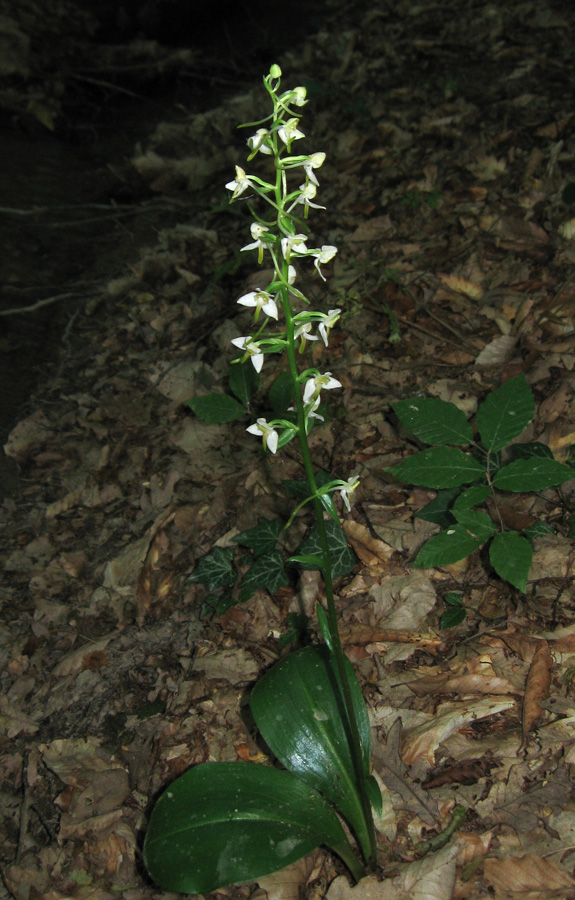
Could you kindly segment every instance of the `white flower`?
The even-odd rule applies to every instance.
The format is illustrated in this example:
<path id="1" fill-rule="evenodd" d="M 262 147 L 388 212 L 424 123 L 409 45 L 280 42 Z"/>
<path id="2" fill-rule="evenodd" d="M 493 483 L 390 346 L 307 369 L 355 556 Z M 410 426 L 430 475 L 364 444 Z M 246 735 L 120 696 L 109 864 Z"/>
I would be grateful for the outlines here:
<path id="1" fill-rule="evenodd" d="M 326 280 L 321 271 L 320 266 L 322 264 L 326 264 L 332 260 L 338 251 L 337 247 L 330 245 L 322 245 L 321 249 L 316 251 L 313 253 L 315 260 L 314 265 L 323 281 L 327 281 Z"/>
<path id="2" fill-rule="evenodd" d="M 263 367 L 264 355 L 261 351 L 258 343 L 252 341 L 251 336 L 245 336 L 232 339 L 231 343 L 240 349 L 244 350 L 244 360 L 249 357 L 253 365 L 255 370 L 259 373 Z"/>
<path id="3" fill-rule="evenodd" d="M 262 436 L 263 440 L 264 449 L 269 449 L 271 453 L 275 453 L 277 451 L 279 435 L 272 426 L 268 424 L 266 418 L 258 418 L 255 423 L 246 429 L 249 433 Z"/>
<path id="4" fill-rule="evenodd" d="M 319 183 L 313 170 L 321 167 L 325 160 L 326 154 L 322 152 L 317 152 L 310 155 L 303 164 L 304 170 L 309 181 L 317 186 Z"/>
<path id="5" fill-rule="evenodd" d="M 332 377 L 330 371 L 324 374 L 315 376 L 308 380 L 305 385 L 303 399 L 305 405 L 319 398 L 320 393 L 322 389 L 329 390 L 337 388 L 342 386 L 338 380 Z"/>
<path id="6" fill-rule="evenodd" d="M 258 151 L 265 155 L 271 155 L 273 151 L 266 142 L 266 139 L 269 135 L 269 130 L 261 128 L 256 131 L 256 133 L 247 139 L 247 143 L 252 153 L 252 158 Z"/>
<path id="7" fill-rule="evenodd" d="M 297 86 L 292 90 L 286 93 L 281 99 L 284 103 L 291 103 L 299 107 L 303 107 L 308 102 L 306 99 L 307 91 L 305 87 L 301 86 Z"/>
<path id="8" fill-rule="evenodd" d="M 305 340 L 312 341 L 318 340 L 318 337 L 313 335 L 310 333 L 313 327 L 313 323 L 308 321 L 297 328 L 294 334 L 294 340 L 301 338 L 300 352 L 304 350 L 304 344 Z"/>
<path id="9" fill-rule="evenodd" d="M 339 307 L 334 309 L 329 309 L 328 314 L 324 316 L 318 327 L 319 332 L 326 347 L 328 346 L 329 331 L 333 327 L 340 317 L 341 310 Z"/>
<path id="10" fill-rule="evenodd" d="M 349 495 L 355 491 L 360 481 L 359 475 L 353 476 L 339 488 L 339 492 L 348 511 L 351 511 L 351 507 L 349 499 Z"/>
<path id="11" fill-rule="evenodd" d="M 240 167 L 236 165 L 235 169 L 236 173 L 236 177 L 235 180 L 230 182 L 225 185 L 226 189 L 233 191 L 231 200 L 235 199 L 239 196 L 252 185 L 251 176 L 247 176 L 244 170 Z"/>
<path id="12" fill-rule="evenodd" d="M 244 295 L 237 300 L 238 304 L 248 307 L 255 307 L 254 320 L 257 321 L 262 310 L 266 316 L 278 320 L 278 309 L 275 301 L 272 295 L 265 291 L 257 290 Z"/>
<path id="13" fill-rule="evenodd" d="M 264 226 L 258 223 L 252 223 L 250 227 L 251 234 L 254 239 L 254 242 L 242 247 L 240 252 L 254 249 L 258 249 L 258 263 L 262 263 L 264 249 L 266 248 L 266 242 L 261 240 L 262 236 L 269 230 L 267 226 Z"/>
<path id="14" fill-rule="evenodd" d="M 299 186 L 300 193 L 292 205 L 289 211 L 297 204 L 303 204 L 304 206 L 306 218 L 308 212 L 308 208 L 311 207 L 318 209 L 325 209 L 325 207 L 311 202 L 315 197 L 317 192 L 317 186 L 310 181 L 306 184 Z"/>
<path id="15" fill-rule="evenodd" d="M 284 143 L 289 147 L 294 140 L 301 139 L 306 135 L 297 128 L 299 119 L 295 118 L 290 118 L 278 131 L 278 135 L 282 141 Z"/>
<path id="16" fill-rule="evenodd" d="M 282 254 L 287 261 L 292 252 L 299 255 L 308 253 L 307 248 L 305 243 L 306 235 L 300 234 L 285 236 L 281 241 Z"/>

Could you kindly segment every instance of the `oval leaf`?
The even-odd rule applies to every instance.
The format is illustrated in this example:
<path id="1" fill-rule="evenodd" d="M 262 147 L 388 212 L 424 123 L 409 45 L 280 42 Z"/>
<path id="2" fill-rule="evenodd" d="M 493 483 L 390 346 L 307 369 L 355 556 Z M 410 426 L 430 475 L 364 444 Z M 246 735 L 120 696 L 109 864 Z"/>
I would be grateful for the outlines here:
<path id="1" fill-rule="evenodd" d="M 231 391 L 242 403 L 245 408 L 258 389 L 260 380 L 260 376 L 251 364 L 234 363 L 230 366 L 228 383 Z"/>
<path id="2" fill-rule="evenodd" d="M 469 444 L 473 438 L 472 430 L 463 412 L 453 404 L 437 398 L 414 398 L 396 402 L 391 405 L 403 425 L 424 443 L 432 445 L 452 444 L 461 445 Z"/>
<path id="3" fill-rule="evenodd" d="M 466 527 L 460 524 L 454 524 L 447 529 L 434 536 L 423 545 L 413 564 L 415 567 L 426 568 L 449 565 L 467 557 L 481 546 L 484 541 L 471 535 Z"/>
<path id="4" fill-rule="evenodd" d="M 346 718 L 339 685 L 330 654 L 326 647 L 306 647 L 286 657 L 270 669 L 252 690 L 250 704 L 255 721 L 269 748 L 285 767 L 326 796 L 343 814 L 355 832 L 364 850 L 369 851 L 369 844 L 360 797 L 358 793 L 345 722 Z M 365 776 L 369 776 L 370 744 L 370 727 L 364 700 L 352 666 L 346 663 L 361 740 Z"/>
<path id="5" fill-rule="evenodd" d="M 528 540 L 515 532 L 497 534 L 494 538 L 490 547 L 490 562 L 498 575 L 522 592 L 526 592 L 527 579 L 532 560 L 532 549 Z"/>
<path id="6" fill-rule="evenodd" d="M 528 459 L 519 459 L 510 463 L 498 471 L 493 479 L 493 485 L 498 489 L 516 492 L 544 490 L 549 487 L 558 485 L 575 478 L 575 470 L 560 463 L 556 460 L 543 457 L 532 457 Z"/>
<path id="7" fill-rule="evenodd" d="M 448 447 L 436 447 L 421 452 L 407 458 L 397 465 L 387 468 L 386 471 L 405 482 L 436 489 L 453 487 L 475 481 L 484 475 L 485 471 L 480 462 L 457 449 Z"/>
<path id="8" fill-rule="evenodd" d="M 477 425 L 484 448 L 489 451 L 498 451 L 508 444 L 513 439 L 521 434 L 532 419 L 535 412 L 535 407 L 533 395 L 523 374 L 505 382 L 501 387 L 489 394 L 479 408 L 477 414 Z"/>
<path id="9" fill-rule="evenodd" d="M 152 879 L 165 890 L 194 894 L 206 893 L 227 885 L 252 880 L 283 868 L 323 844 L 343 856 L 347 863 L 349 855 L 354 858 L 338 818 L 326 801 L 315 791 L 289 772 L 247 763 L 207 763 L 192 768 L 174 782 L 162 795 L 153 810 L 143 846 L 144 863 Z"/>
<path id="10" fill-rule="evenodd" d="M 246 408 L 231 396 L 224 394 L 207 394 L 188 400 L 187 404 L 196 415 L 200 419 L 211 424 L 221 424 L 229 422 L 239 418 L 246 414 Z"/>

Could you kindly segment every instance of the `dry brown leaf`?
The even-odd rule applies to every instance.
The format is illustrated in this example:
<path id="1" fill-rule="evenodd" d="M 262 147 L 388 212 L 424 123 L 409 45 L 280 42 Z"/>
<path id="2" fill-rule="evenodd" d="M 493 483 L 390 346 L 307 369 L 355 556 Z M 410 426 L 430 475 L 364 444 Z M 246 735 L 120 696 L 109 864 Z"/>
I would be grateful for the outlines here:
<path id="1" fill-rule="evenodd" d="M 348 539 L 353 549 L 364 564 L 370 567 L 382 568 L 382 563 L 386 563 L 390 558 L 394 552 L 393 547 L 377 538 L 373 537 L 367 527 L 351 519 L 344 522 L 344 529 Z"/>
<path id="2" fill-rule="evenodd" d="M 97 641 L 87 643 L 67 654 L 56 666 L 53 671 L 54 676 L 62 677 L 78 673 L 88 668 L 93 669 L 98 667 L 107 663 L 107 657 L 103 652 L 110 640 L 118 633 L 115 632 L 101 638 Z"/>
<path id="3" fill-rule="evenodd" d="M 319 852 L 316 850 L 285 868 L 257 879 L 259 886 L 267 895 L 268 900 L 297 900 L 302 894 L 314 869 Z"/>
<path id="4" fill-rule="evenodd" d="M 498 892 L 505 892 L 505 895 L 526 897 L 528 891 L 530 897 L 535 898 L 548 896 L 550 891 L 574 887 L 575 881 L 558 865 L 552 861 L 533 854 L 527 854 L 521 857 L 507 857 L 503 859 L 487 859 L 484 864 L 484 876 L 496 892 L 498 897 L 503 895 Z"/>
<path id="5" fill-rule="evenodd" d="M 523 702 L 522 717 L 522 732 L 524 740 L 543 710 L 540 702 L 548 696 L 551 680 L 552 657 L 547 640 L 541 640 L 536 650 L 528 672 Z"/>
<path id="6" fill-rule="evenodd" d="M 440 275 L 441 282 L 455 292 L 469 297 L 470 299 L 479 300 L 483 297 L 483 289 L 475 283 L 454 275 Z"/>

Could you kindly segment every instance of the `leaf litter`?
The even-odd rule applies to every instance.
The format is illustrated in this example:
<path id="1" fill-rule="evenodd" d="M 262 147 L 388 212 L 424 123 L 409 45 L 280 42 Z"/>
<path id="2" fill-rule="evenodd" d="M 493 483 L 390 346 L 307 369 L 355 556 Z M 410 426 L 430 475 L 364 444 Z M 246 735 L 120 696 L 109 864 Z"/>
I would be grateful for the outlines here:
<path id="1" fill-rule="evenodd" d="M 374 732 L 374 774 L 387 789 L 380 829 L 380 872 L 352 888 L 335 860 L 323 853 L 267 880 L 221 891 L 232 900 L 302 896 L 310 898 L 567 898 L 575 896 L 575 817 L 571 767 L 575 762 L 575 606 L 572 531 L 574 484 L 514 498 L 507 515 L 544 519 L 559 534 L 535 538 L 533 564 L 525 596 L 495 578 L 484 555 L 422 573 L 409 565 L 437 526 L 413 517 L 435 494 L 392 481 L 383 471 L 419 449 L 399 427 L 390 405 L 416 395 L 448 400 L 473 417 L 479 399 L 522 372 L 537 398 L 528 439 L 544 441 L 568 463 L 575 444 L 575 305 L 569 176 L 573 162 L 570 43 L 574 12 L 555 4 L 514 0 L 503 7 L 366 3 L 359 12 L 329 0 L 337 31 L 320 31 L 279 62 L 291 82 L 312 84 L 308 133 L 327 153 L 321 235 L 341 248 L 327 284 L 313 282 L 314 300 L 344 309 L 340 333 L 332 332 L 329 367 L 344 386 L 342 404 L 330 400 L 330 422 L 312 433 L 316 464 L 345 478 L 357 473 L 362 479 L 344 526 L 358 562 L 338 583 L 344 639 L 358 670 Z M 230 334 L 244 333 L 234 299 L 254 287 L 252 273 L 233 256 L 244 237 L 245 226 L 222 210 L 225 177 L 240 151 L 234 125 L 257 116 L 261 87 L 255 79 L 252 91 L 187 124 L 162 124 L 134 156 L 133 165 L 153 191 L 186 192 L 196 222 L 167 227 L 135 266 L 96 300 L 58 373 L 37 392 L 33 410 L 13 429 L 4 449 L 20 466 L 22 499 L 3 503 L 0 746 L 3 781 L 1 866 L 6 889 L 16 898 L 152 898 L 160 895 L 143 877 L 138 850 L 151 804 L 158 791 L 192 765 L 209 760 L 268 759 L 247 718 L 247 695 L 256 678 L 286 651 L 279 646 L 291 613 L 312 613 L 320 586 L 312 572 L 270 594 L 263 589 L 216 617 L 199 618 L 206 590 L 188 578 L 215 543 L 242 552 L 230 538 L 255 526 L 259 516 L 288 518 L 293 504 L 280 481 L 302 478 L 298 457 L 290 452 L 268 460 L 245 432 L 247 421 L 214 426 L 198 421 L 183 404 L 193 396 L 226 389 Z M 454 629 L 439 628 L 446 593 L 461 594 L 467 617 Z M 468 812 L 453 835 L 447 831 L 460 806 Z M 299 539 L 306 533 L 303 516 L 293 526 Z M 314 347 L 314 365 L 326 358 Z"/>

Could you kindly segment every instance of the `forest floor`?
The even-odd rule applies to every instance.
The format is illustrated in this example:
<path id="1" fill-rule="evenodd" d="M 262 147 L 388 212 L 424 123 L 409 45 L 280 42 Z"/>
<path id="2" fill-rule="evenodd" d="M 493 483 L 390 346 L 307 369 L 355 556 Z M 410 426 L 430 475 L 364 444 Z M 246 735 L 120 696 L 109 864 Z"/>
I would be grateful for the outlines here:
<path id="1" fill-rule="evenodd" d="M 302 117 L 307 152 L 326 151 L 317 199 L 327 210 L 311 210 L 312 241 L 338 246 L 338 256 L 305 286 L 318 309 L 343 309 L 327 349 L 316 344 L 304 359 L 339 378 L 344 390 L 331 392 L 325 420 L 310 435 L 316 466 L 340 478 L 362 478 L 342 525 L 354 556 L 354 569 L 335 583 L 345 643 L 366 697 L 373 734 L 373 768 L 384 789 L 379 872 L 352 888 L 340 862 L 322 849 L 275 876 L 218 892 L 232 900 L 318 898 L 575 898 L 575 581 L 573 533 L 575 479 L 556 489 L 498 497 L 503 528 L 521 530 L 538 521 L 551 527 L 533 542 L 533 561 L 525 594 L 498 578 L 483 550 L 447 567 L 416 569 L 413 557 L 439 527 L 415 516 L 436 492 L 399 483 L 384 471 L 421 447 L 399 424 L 390 404 L 415 396 L 453 401 L 473 423 L 479 402 L 509 379 L 523 374 L 535 397 L 535 417 L 520 439 L 543 442 L 563 464 L 573 465 L 575 442 L 575 91 L 574 10 L 542 0 L 511 0 L 507 4 L 368 2 L 352 15 L 333 0 L 334 29 L 321 31 L 279 58 L 286 88 L 306 84 L 309 100 Z M 151 885 L 140 858 L 145 825 L 160 791 L 191 766 L 208 761 L 268 761 L 248 716 L 249 691 L 260 675 L 305 637 L 317 636 L 316 603 L 323 595 L 318 572 L 295 572 L 273 597 L 262 587 L 247 601 L 218 605 L 205 586 L 189 578 L 212 547 L 234 548 L 240 570 L 246 557 L 233 538 L 265 519 L 288 518 L 294 504 L 281 481 L 303 477 L 295 444 L 271 457 L 245 428 L 266 410 L 267 391 L 283 370 L 270 356 L 246 417 L 223 425 L 196 419 L 185 401 L 227 387 L 232 338 L 246 333 L 248 318 L 235 301 L 261 279 L 253 256 L 239 251 L 250 240 L 247 204 L 229 205 L 224 185 L 245 161 L 244 133 L 236 125 L 265 115 L 266 94 L 259 79 L 250 90 L 196 116 L 161 124 L 133 153 L 121 176 L 186 209 L 186 218 L 159 230 L 132 265 L 87 301 L 72 322 L 56 364 L 6 442 L 6 455 L 18 465 L 19 485 L 1 507 L 0 750 L 2 797 L 0 860 L 6 891 L 17 900 L 141 900 L 170 896 Z M 456 804 L 468 812 L 451 839 L 422 855 L 418 844 L 448 829 Z M 292 553 L 311 523 L 304 509 L 284 542 Z M 455 593 L 466 616 L 450 629 L 441 623 Z"/>

